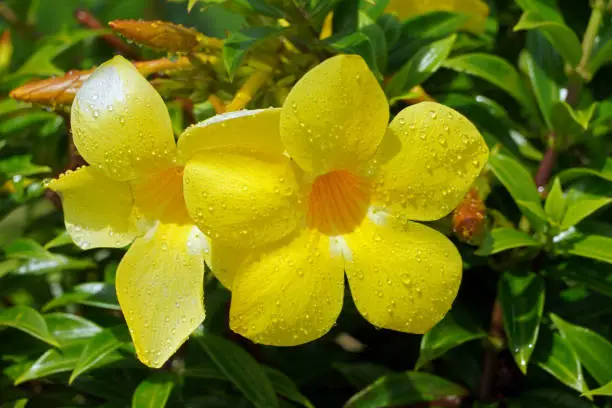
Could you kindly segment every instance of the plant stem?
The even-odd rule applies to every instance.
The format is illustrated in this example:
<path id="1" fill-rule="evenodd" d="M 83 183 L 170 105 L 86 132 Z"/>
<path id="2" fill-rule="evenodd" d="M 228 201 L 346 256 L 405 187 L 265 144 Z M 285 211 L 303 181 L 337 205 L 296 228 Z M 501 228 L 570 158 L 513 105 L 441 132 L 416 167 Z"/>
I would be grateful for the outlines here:
<path id="1" fill-rule="evenodd" d="M 587 70 L 587 65 L 591 55 L 597 35 L 599 31 L 603 18 L 605 7 L 605 0 L 594 0 L 593 9 L 583 38 L 582 47 L 582 57 L 576 69 L 579 74 L 586 80 L 587 80 L 590 75 Z"/>
<path id="2" fill-rule="evenodd" d="M 483 401 L 491 401 L 493 398 L 493 388 L 497 378 L 497 372 L 498 360 L 497 356 L 499 344 L 504 342 L 503 314 L 500 301 L 497 298 L 494 303 L 491 315 L 491 321 L 489 333 L 489 344 L 487 344 L 484 358 L 483 369 L 479 391 L 479 399 Z"/>
<path id="3" fill-rule="evenodd" d="M 555 148 L 555 133 L 551 132 L 547 137 L 549 144 L 541 161 L 535 177 L 535 182 L 538 189 L 538 192 L 542 193 L 546 185 L 550 179 L 552 174 L 552 171 L 556 161 L 557 155 Z"/>

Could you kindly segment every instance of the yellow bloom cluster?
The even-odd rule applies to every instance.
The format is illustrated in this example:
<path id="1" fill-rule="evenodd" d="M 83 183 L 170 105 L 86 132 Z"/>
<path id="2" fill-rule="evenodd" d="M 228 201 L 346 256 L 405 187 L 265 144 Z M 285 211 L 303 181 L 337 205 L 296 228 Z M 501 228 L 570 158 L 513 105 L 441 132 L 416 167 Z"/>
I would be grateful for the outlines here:
<path id="1" fill-rule="evenodd" d="M 461 257 L 451 242 L 439 232 L 415 221 L 432 221 L 447 215 L 459 202 L 487 160 L 488 149 L 476 128 L 457 111 L 429 101 L 404 109 L 389 123 L 389 104 L 380 86 L 360 56 L 340 55 L 327 60 L 307 73 L 290 92 L 283 107 L 223 114 L 188 128 L 175 144 L 168 113 L 161 97 L 130 63 L 119 56 L 97 69 L 78 92 L 72 108 L 72 128 L 75 146 L 90 165 L 65 174 L 48 184 L 63 197 L 66 229 L 80 248 L 131 246 L 118 267 L 116 282 L 117 294 L 141 362 L 159 368 L 204 319 L 203 279 L 204 261 L 232 293 L 230 326 L 237 333 L 259 343 L 283 346 L 302 344 L 322 336 L 333 326 L 343 305 L 345 274 L 359 313 L 376 326 L 412 333 L 424 333 L 443 317 L 455 298 L 461 279 Z"/>

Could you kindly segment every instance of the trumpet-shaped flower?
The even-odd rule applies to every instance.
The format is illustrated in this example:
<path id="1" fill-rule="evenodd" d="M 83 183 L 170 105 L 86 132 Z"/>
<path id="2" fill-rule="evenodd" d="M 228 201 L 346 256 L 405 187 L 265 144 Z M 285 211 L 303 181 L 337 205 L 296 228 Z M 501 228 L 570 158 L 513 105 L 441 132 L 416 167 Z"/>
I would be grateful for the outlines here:
<path id="1" fill-rule="evenodd" d="M 168 112 L 161 97 L 131 64 L 120 56 L 100 67 L 84 82 L 73 103 L 71 115 L 73 139 L 78 151 L 90 165 L 67 172 L 47 185 L 62 196 L 67 231 L 78 246 L 84 249 L 100 247 L 122 247 L 133 243 L 119 265 L 116 278 L 117 295 L 134 342 L 139 359 L 149 366 L 160 367 L 204 319 L 203 291 L 204 257 L 209 249 L 208 240 L 190 220 L 183 200 L 183 168 L 176 164 L 176 145 Z"/>
<path id="2" fill-rule="evenodd" d="M 327 60 L 307 73 L 290 92 L 282 108 L 226 114 L 188 129 L 178 143 L 179 155 L 185 160 L 184 191 L 188 211 L 201 230 L 234 255 L 234 267 L 213 267 L 213 271 L 232 292 L 230 323 L 233 330 L 254 341 L 274 345 L 297 345 L 320 337 L 332 327 L 343 305 L 345 272 L 356 305 L 361 314 L 375 326 L 423 334 L 447 313 L 459 288 L 462 266 L 460 255 L 451 242 L 439 232 L 415 221 L 433 221 L 447 215 L 459 202 L 487 160 L 488 149 L 476 128 L 458 112 L 436 103 L 426 102 L 403 109 L 388 126 L 389 105 L 378 82 L 360 57 L 342 55 Z"/>
<path id="3" fill-rule="evenodd" d="M 464 25 L 465 29 L 476 34 L 482 33 L 485 29 L 486 22 L 489 11 L 488 5 L 482 0 L 390 0 L 386 8 L 386 12 L 396 13 L 400 19 L 404 19 L 413 17 L 418 15 L 436 11 L 444 11 L 461 13 L 465 14 L 468 18 Z"/>

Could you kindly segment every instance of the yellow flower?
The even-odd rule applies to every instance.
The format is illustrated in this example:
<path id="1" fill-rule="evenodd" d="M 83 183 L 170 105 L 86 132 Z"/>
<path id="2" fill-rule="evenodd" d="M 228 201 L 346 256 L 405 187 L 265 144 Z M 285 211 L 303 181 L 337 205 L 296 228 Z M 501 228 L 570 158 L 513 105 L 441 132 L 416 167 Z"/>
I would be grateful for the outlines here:
<path id="1" fill-rule="evenodd" d="M 117 269 L 116 285 L 118 298 L 133 339 L 139 360 L 150 366 L 160 367 L 204 319 L 203 292 L 204 257 L 209 247 L 208 241 L 188 217 L 183 198 L 183 168 L 176 164 L 176 147 L 169 115 L 162 98 L 131 64 L 120 56 L 96 69 L 77 94 L 72 107 L 71 118 L 74 142 L 79 152 L 90 165 L 66 173 L 49 183 L 49 187 L 62 195 L 67 231 L 77 245 L 84 249 L 100 247 L 123 247 L 133 242 Z"/>
<path id="2" fill-rule="evenodd" d="M 458 204 L 488 158 L 488 149 L 476 128 L 458 112 L 434 102 L 425 102 L 403 109 L 388 126 L 389 105 L 381 88 L 361 57 L 342 55 L 327 60 L 307 73 L 290 92 L 282 108 L 222 115 L 187 130 L 178 143 L 179 155 L 187 162 L 184 175 L 185 199 L 190 216 L 215 245 L 225 246 L 214 253 L 235 264 L 211 266 L 223 284 L 232 290 L 230 325 L 233 330 L 254 341 L 272 345 L 297 345 L 318 338 L 330 329 L 342 308 L 345 271 L 355 303 L 362 315 L 376 326 L 420 334 L 430 329 L 449 309 L 460 285 L 462 264 L 458 251 L 446 237 L 431 228 L 409 220 L 430 221 L 445 216 Z"/>
<path id="3" fill-rule="evenodd" d="M 469 20 L 464 25 L 465 29 L 476 34 L 482 33 L 485 29 L 486 21 L 489 11 L 488 5 L 483 0 L 390 0 L 385 11 L 389 13 L 396 13 L 401 20 L 430 12 L 439 11 L 443 11 L 463 13 L 469 16 Z"/>

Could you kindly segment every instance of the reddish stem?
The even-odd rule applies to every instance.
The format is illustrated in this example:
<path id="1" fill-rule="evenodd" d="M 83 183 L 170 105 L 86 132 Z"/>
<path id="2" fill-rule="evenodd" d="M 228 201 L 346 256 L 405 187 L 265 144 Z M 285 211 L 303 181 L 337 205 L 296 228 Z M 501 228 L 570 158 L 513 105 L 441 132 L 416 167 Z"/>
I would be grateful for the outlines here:
<path id="1" fill-rule="evenodd" d="M 118 37 L 112 34 L 106 34 L 101 36 L 105 41 L 123 55 L 134 60 L 141 60 L 139 53 L 133 48 L 124 42 Z M 97 18 L 87 11 L 79 8 L 75 13 L 76 20 L 83 26 L 95 30 L 106 28 Z"/>

